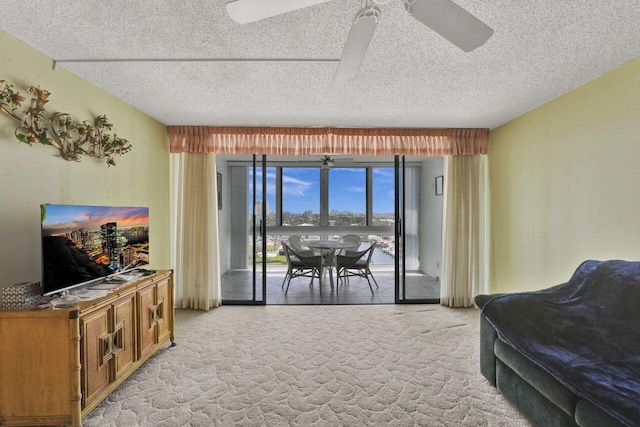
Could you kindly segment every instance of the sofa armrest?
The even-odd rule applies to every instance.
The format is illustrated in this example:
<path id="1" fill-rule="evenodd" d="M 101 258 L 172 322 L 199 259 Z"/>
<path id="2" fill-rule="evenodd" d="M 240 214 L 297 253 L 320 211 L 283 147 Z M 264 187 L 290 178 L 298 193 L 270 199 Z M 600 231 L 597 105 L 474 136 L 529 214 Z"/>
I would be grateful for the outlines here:
<path id="1" fill-rule="evenodd" d="M 475 297 L 474 300 L 475 303 L 478 308 L 482 309 L 487 302 L 496 297 L 507 295 L 506 293 L 499 293 L 497 294 L 480 294 Z"/>
<path id="2" fill-rule="evenodd" d="M 495 342 L 498 338 L 496 330 L 486 318 L 481 313 L 480 318 L 480 370 L 483 376 L 494 386 L 496 386 L 496 357 L 494 351 Z"/>

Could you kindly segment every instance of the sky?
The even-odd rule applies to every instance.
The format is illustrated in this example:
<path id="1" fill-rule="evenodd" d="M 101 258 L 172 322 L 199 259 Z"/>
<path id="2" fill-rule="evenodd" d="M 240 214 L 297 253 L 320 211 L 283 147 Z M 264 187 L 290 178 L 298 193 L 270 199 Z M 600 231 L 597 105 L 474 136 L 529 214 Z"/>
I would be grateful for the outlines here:
<path id="1" fill-rule="evenodd" d="M 284 167 L 283 172 L 283 211 L 298 213 L 310 210 L 315 214 L 319 214 L 320 208 L 320 171 L 318 167 L 312 168 Z M 366 168 L 342 168 L 332 167 L 329 171 L 329 210 L 345 211 L 364 214 L 366 210 Z M 394 168 L 373 168 L 373 213 L 394 213 Z M 275 208 L 276 167 L 267 167 L 267 200 L 271 213 Z M 262 188 L 258 183 L 257 199 L 262 199 Z M 256 175 L 259 184 L 262 174 L 260 170 Z"/>
<path id="2" fill-rule="evenodd" d="M 149 209 L 144 207 L 116 207 L 96 206 L 54 205 L 48 204 L 43 206 L 45 207 L 45 216 L 42 222 L 43 230 L 47 230 L 52 234 L 67 232 L 74 229 L 83 228 L 87 230 L 99 230 L 101 225 L 110 222 L 117 222 L 119 228 L 124 228 L 140 226 L 148 226 L 149 222 Z"/>

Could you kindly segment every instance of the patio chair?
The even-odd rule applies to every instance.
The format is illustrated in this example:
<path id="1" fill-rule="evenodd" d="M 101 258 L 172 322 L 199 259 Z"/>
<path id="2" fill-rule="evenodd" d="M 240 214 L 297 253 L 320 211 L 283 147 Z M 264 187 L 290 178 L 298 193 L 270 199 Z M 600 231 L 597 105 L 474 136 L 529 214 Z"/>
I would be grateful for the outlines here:
<path id="1" fill-rule="evenodd" d="M 306 245 L 307 242 L 301 237 L 298 235 L 290 235 L 289 240 L 289 245 L 296 251 L 300 252 L 304 254 L 310 254 L 312 253 L 316 255 L 321 255 L 323 251 L 316 250 L 311 248 Z"/>
<path id="2" fill-rule="evenodd" d="M 302 238 L 298 235 L 290 235 L 289 239 L 288 239 L 290 247 L 299 252 L 302 252 L 309 249 L 310 248 L 304 249 L 302 246 L 302 242 L 303 242 Z"/>
<path id="3" fill-rule="evenodd" d="M 373 280 L 377 289 L 379 287 L 370 269 L 372 255 L 375 248 L 375 244 L 371 244 L 368 248 L 362 251 L 347 251 L 345 255 L 336 255 L 336 266 L 338 278 L 341 278 L 343 284 L 348 284 L 349 278 L 354 276 L 363 277 L 367 280 L 372 294 L 374 294 L 369 277 Z"/>
<path id="4" fill-rule="evenodd" d="M 284 242 L 281 242 L 287 262 L 288 269 L 282 284 L 282 288 L 286 282 L 287 284 L 285 294 L 286 296 L 292 278 L 301 277 L 310 277 L 311 279 L 309 286 L 312 286 L 314 277 L 320 277 L 320 273 L 322 262 L 322 257 L 314 255 L 312 251 L 303 251 L 299 252 L 295 250 L 290 246 Z"/>
<path id="5" fill-rule="evenodd" d="M 361 241 L 361 240 L 360 236 L 353 234 L 343 236 L 340 240 L 344 243 L 348 243 L 352 244 L 352 247 L 341 250 L 340 253 L 342 255 L 346 255 L 346 252 L 352 252 L 357 251 L 360 245 Z"/>

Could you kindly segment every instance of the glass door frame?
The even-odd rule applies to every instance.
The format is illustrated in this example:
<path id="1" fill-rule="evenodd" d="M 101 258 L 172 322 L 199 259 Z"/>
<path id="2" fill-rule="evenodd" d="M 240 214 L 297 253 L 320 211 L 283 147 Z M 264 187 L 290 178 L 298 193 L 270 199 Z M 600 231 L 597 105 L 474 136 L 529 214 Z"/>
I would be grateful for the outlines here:
<path id="1" fill-rule="evenodd" d="M 267 179 L 267 159 L 266 155 L 261 155 L 260 167 L 258 164 L 257 155 L 253 153 L 252 164 L 252 172 L 251 190 L 252 188 L 251 212 L 252 224 L 251 228 L 252 240 L 252 298 L 244 300 L 224 300 L 222 304 L 229 305 L 266 305 L 267 301 L 267 293 L 266 289 L 267 279 L 267 267 L 266 263 L 267 255 L 267 247 L 266 240 L 267 230 L 266 223 L 267 209 L 266 205 Z M 262 199 L 260 212 L 256 213 L 257 201 L 257 172 L 258 168 L 262 168 Z M 258 232 L 262 243 L 262 260 L 259 265 L 257 261 L 258 250 L 257 252 Z"/>
<path id="2" fill-rule="evenodd" d="M 256 212 L 257 199 L 256 166 L 257 161 L 256 154 L 253 154 L 253 207 L 252 211 L 253 221 L 253 253 L 252 266 L 253 302 L 260 305 L 266 305 L 266 291 L 267 277 L 266 262 L 267 258 L 266 219 L 267 209 L 266 205 L 267 181 L 267 162 L 266 155 L 262 154 L 262 194 L 261 209 L 259 219 L 259 227 L 256 231 L 256 221 L 257 217 Z M 258 267 L 257 262 L 257 230 L 260 234 L 260 238 L 262 242 L 261 273 L 261 301 L 256 301 L 257 293 L 257 271 Z"/>
<path id="3" fill-rule="evenodd" d="M 394 155 L 394 165 L 395 225 L 394 229 L 395 233 L 395 284 L 395 304 L 428 304 L 439 303 L 441 299 L 427 298 L 406 298 L 406 241 L 405 237 L 406 223 L 406 174 L 405 155 Z"/>

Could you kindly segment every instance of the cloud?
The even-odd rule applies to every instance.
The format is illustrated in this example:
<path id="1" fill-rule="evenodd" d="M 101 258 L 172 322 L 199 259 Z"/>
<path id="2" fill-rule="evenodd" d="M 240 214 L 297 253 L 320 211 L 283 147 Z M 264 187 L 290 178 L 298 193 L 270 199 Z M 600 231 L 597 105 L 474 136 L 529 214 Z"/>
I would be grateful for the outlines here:
<path id="1" fill-rule="evenodd" d="M 312 183 L 295 178 L 286 176 L 283 175 L 282 182 L 282 191 L 283 195 L 296 196 L 300 197 L 305 195 L 305 193 L 312 185 Z"/>
<path id="2" fill-rule="evenodd" d="M 276 187 L 275 180 L 276 182 L 276 177 L 275 173 L 267 172 L 266 176 L 267 182 L 267 195 L 275 195 Z M 256 197 L 262 198 L 262 175 L 263 175 L 261 170 L 256 170 Z M 249 175 L 250 179 L 249 188 L 251 188 L 252 184 L 253 173 L 253 169 L 249 167 Z"/>
<path id="3" fill-rule="evenodd" d="M 276 177 L 276 174 L 271 172 L 267 172 L 266 176 L 267 180 L 271 180 L 275 181 Z M 256 179 L 261 180 L 263 175 L 262 170 L 258 169 L 256 172 Z M 248 168 L 249 172 L 249 176 L 252 177 L 253 175 L 253 170 L 252 168 Z"/>
<path id="4" fill-rule="evenodd" d="M 343 172 L 341 171 L 353 172 L 361 174 L 363 174 L 366 172 L 366 168 L 347 168 L 339 167 L 335 167 L 331 169 L 330 170 L 330 171 Z"/>
<path id="5" fill-rule="evenodd" d="M 382 177 L 393 178 L 394 176 L 394 169 L 392 168 L 373 168 L 372 170 L 374 175 L 377 175 Z"/>
<path id="6" fill-rule="evenodd" d="M 293 177 L 289 175 L 283 174 L 282 179 L 282 191 L 283 195 L 300 197 L 304 196 L 307 190 L 312 187 L 313 183 Z M 275 195 L 276 185 L 276 174 L 272 172 L 266 172 L 267 186 L 267 193 Z M 257 184 L 256 194 L 259 198 L 262 194 L 262 187 L 261 182 L 263 173 L 259 168 L 256 172 L 256 178 L 258 185 Z M 253 169 L 249 167 L 249 173 L 250 179 L 252 181 Z"/>
<path id="7" fill-rule="evenodd" d="M 367 190 L 363 187 L 346 187 L 345 190 L 352 192 L 363 193 Z"/>

